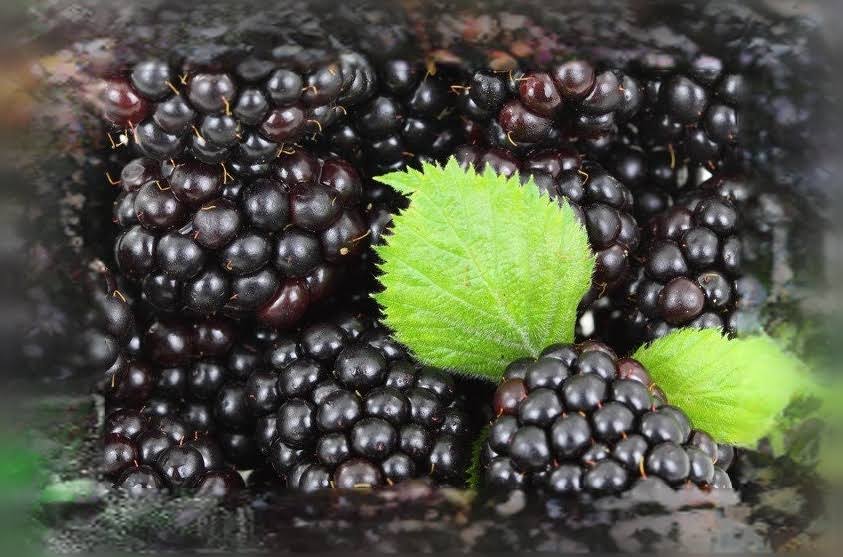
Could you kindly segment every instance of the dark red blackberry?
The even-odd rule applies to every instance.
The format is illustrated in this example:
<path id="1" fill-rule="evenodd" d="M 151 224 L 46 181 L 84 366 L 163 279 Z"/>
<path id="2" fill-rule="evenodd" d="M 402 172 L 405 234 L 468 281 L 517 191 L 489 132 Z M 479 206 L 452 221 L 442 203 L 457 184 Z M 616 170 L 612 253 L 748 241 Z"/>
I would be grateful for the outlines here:
<path id="1" fill-rule="evenodd" d="M 161 312 L 176 314 L 185 310 L 196 315 L 226 314 L 237 317 L 255 317 L 262 322 L 278 328 L 293 326 L 311 306 L 331 294 L 341 272 L 365 250 L 369 235 L 361 206 L 363 187 L 357 171 L 348 163 L 339 159 L 317 159 L 300 150 L 282 155 L 271 164 L 271 176 L 248 180 L 233 192 L 228 186 L 235 181 L 225 167 L 189 160 L 158 166 L 148 159 L 138 159 L 129 163 L 122 174 L 125 193 L 115 204 L 115 221 L 126 227 L 115 243 L 115 256 L 122 272 L 140 282 L 144 300 Z M 127 196 L 132 196 L 133 218 L 127 206 Z"/>
<path id="2" fill-rule="evenodd" d="M 601 496 L 619 493 L 628 489 L 640 478 L 654 477 L 677 489 L 691 483 L 703 489 L 731 488 L 725 470 L 729 463 L 717 454 L 718 447 L 706 433 L 691 428 L 690 421 L 680 409 L 668 405 L 642 365 L 631 359 L 617 359 L 611 349 L 597 342 L 590 341 L 579 345 L 555 345 L 548 347 L 538 359 L 513 362 L 506 370 L 494 398 L 496 416 L 490 427 L 481 452 L 481 477 L 485 486 L 496 489 L 528 488 L 553 494 L 585 494 Z"/>
<path id="3" fill-rule="evenodd" d="M 733 316 L 738 309 L 741 296 L 736 282 L 742 277 L 741 253 L 742 247 L 739 204 L 735 201 L 730 184 L 738 181 L 714 177 L 697 189 L 680 198 L 675 205 L 652 218 L 649 227 L 649 239 L 638 260 L 635 278 L 626 289 L 626 303 L 631 310 L 625 319 L 629 329 L 639 341 L 657 338 L 678 327 L 689 326 L 734 330 Z"/>
<path id="4" fill-rule="evenodd" d="M 456 96 L 451 87 L 458 82 L 459 69 L 448 65 L 438 65 L 432 74 L 422 63 L 403 59 L 391 59 L 381 64 L 378 69 L 380 84 L 377 96 L 348 112 L 347 116 L 325 132 L 321 142 L 325 149 L 364 167 L 373 175 L 401 169 L 420 160 L 444 161 L 463 140 L 461 123 L 454 109 Z"/>
<path id="5" fill-rule="evenodd" d="M 309 490 L 331 487 L 349 488 L 390 484 L 409 478 L 427 476 L 441 482 L 459 485 L 464 482 L 468 455 L 468 439 L 473 430 L 453 378 L 443 372 L 420 368 L 382 329 L 374 328 L 365 320 L 344 318 L 311 325 L 294 337 L 278 337 L 267 356 L 277 378 L 273 394 L 265 372 L 255 371 L 247 383 L 264 387 L 248 388 L 254 395 L 252 409 L 258 424 L 257 438 L 262 440 L 271 463 L 288 487 Z"/>
<path id="6" fill-rule="evenodd" d="M 354 52 L 320 53 L 291 49 L 281 49 L 274 60 L 243 60 L 236 67 L 221 69 L 174 68 L 166 62 L 152 59 L 139 62 L 122 76 L 107 80 L 102 88 L 105 118 L 119 128 L 131 130 L 127 135 L 142 156 L 164 161 L 188 155 L 207 164 L 227 163 L 230 171 L 239 176 L 264 175 L 270 171 L 269 163 L 308 134 L 318 134 L 326 129 L 350 107 L 366 100 L 373 93 L 376 79 L 374 71 L 366 58 Z"/>
<path id="7" fill-rule="evenodd" d="M 501 149 L 483 149 L 476 146 L 461 146 L 454 155 L 462 166 L 470 166 L 481 172 L 487 164 L 497 172 L 506 175 L 518 173 L 523 183 L 530 177 L 540 189 L 552 198 L 560 202 L 567 201 L 586 228 L 592 248 L 596 254 L 596 268 L 592 289 L 583 303 L 586 304 L 622 285 L 630 269 L 630 256 L 637 249 L 639 242 L 639 227 L 636 220 L 631 214 L 633 207 L 633 196 L 626 186 L 595 163 L 583 160 L 577 152 L 568 148 L 546 149 L 535 151 L 522 158 Z"/>

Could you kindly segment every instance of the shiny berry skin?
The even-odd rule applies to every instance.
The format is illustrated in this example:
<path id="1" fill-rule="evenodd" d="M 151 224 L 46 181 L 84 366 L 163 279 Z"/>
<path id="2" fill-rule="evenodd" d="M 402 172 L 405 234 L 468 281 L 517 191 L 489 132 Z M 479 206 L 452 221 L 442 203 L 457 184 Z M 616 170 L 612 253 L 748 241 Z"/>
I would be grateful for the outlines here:
<path id="1" fill-rule="evenodd" d="M 199 73 L 191 77 L 188 86 L 188 97 L 192 105 L 203 112 L 210 113 L 223 111 L 228 103 L 233 101 L 236 94 L 236 87 L 232 78 L 225 74 L 217 74 Z"/>
<path id="2" fill-rule="evenodd" d="M 301 76 L 293 71 L 282 69 L 278 69 L 270 75 L 266 85 L 269 96 L 272 102 L 277 105 L 282 106 L 288 105 L 297 101 L 300 97 L 304 84 Z"/>
<path id="3" fill-rule="evenodd" d="M 704 121 L 705 130 L 712 139 L 720 143 L 733 143 L 737 141 L 740 133 L 738 115 L 734 108 L 726 105 L 717 104 L 709 107 L 705 114 Z"/>
<path id="4" fill-rule="evenodd" d="M 169 190 L 157 182 L 148 182 L 139 189 L 135 198 L 134 206 L 137 219 L 145 228 L 155 231 L 166 231 L 177 227 L 184 223 L 186 213 L 185 209 Z"/>
<path id="5" fill-rule="evenodd" d="M 333 482 L 335 487 L 339 489 L 358 489 L 375 487 L 383 483 L 383 474 L 380 468 L 370 461 L 363 459 L 350 459 L 338 466 L 333 475 Z"/>
<path id="6" fill-rule="evenodd" d="M 698 121 L 705 111 L 708 101 L 708 96 L 705 89 L 687 77 L 677 76 L 668 82 L 662 90 L 669 113 L 683 123 L 690 123 Z"/>
<path id="7" fill-rule="evenodd" d="M 152 120 L 160 129 L 169 134 L 180 136 L 186 134 L 197 119 L 197 113 L 181 95 L 175 95 L 164 101 L 158 103 L 152 116 Z"/>
<path id="8" fill-rule="evenodd" d="M 510 457 L 519 470 L 526 472 L 542 469 L 551 461 L 551 455 L 546 433 L 541 428 L 534 426 L 523 426 L 514 434 L 510 443 Z"/>
<path id="9" fill-rule="evenodd" d="M 203 268 L 205 261 L 205 254 L 201 247 L 188 237 L 175 233 L 170 233 L 161 237 L 156 245 L 155 258 L 158 266 L 166 275 L 179 280 L 185 280 L 195 277 Z"/>
<path id="10" fill-rule="evenodd" d="M 306 122 L 306 115 L 304 109 L 301 105 L 292 105 L 286 107 L 274 109 L 267 114 L 260 127 L 260 132 L 266 139 L 278 143 L 297 140 L 304 131 Z"/>
<path id="11" fill-rule="evenodd" d="M 505 132 L 514 142 L 535 143 L 542 141 L 549 133 L 551 126 L 550 120 L 531 112 L 519 101 L 511 101 L 504 105 L 499 114 L 499 122 Z"/>
<path id="12" fill-rule="evenodd" d="M 155 465 L 158 472 L 162 475 L 169 486 L 175 489 L 193 487 L 205 469 L 202 456 L 196 449 L 186 446 L 172 446 L 160 454 Z"/>
<path id="13" fill-rule="evenodd" d="M 116 259 L 121 270 L 129 275 L 139 277 L 153 270 L 155 263 L 154 255 L 157 238 L 138 224 L 128 229 L 118 238 L 115 248 Z"/>
<path id="14" fill-rule="evenodd" d="M 562 98 L 553 81 L 550 75 L 546 73 L 539 72 L 537 73 L 526 74 L 520 83 L 519 90 L 519 96 L 521 101 L 526 107 L 530 111 L 544 117 L 552 118 L 562 105 Z"/>
<path id="15" fill-rule="evenodd" d="M 138 461 L 139 457 L 137 447 L 126 437 L 116 434 L 110 434 L 105 437 L 102 458 L 102 469 L 105 474 L 110 476 L 114 476 L 118 475 Z"/>
<path id="16" fill-rule="evenodd" d="M 116 488 L 123 490 L 129 495 L 135 497 L 157 492 L 165 488 L 165 483 L 162 477 L 153 467 L 145 465 L 134 466 L 124 471 L 114 484 Z"/>
<path id="17" fill-rule="evenodd" d="M 648 474 L 657 476 L 671 484 L 677 484 L 687 479 L 690 472 L 690 463 L 688 455 L 682 448 L 675 444 L 670 442 L 666 442 L 655 446 L 648 455 L 645 461 L 645 468 Z"/>
<path id="18" fill-rule="evenodd" d="M 495 392 L 494 409 L 496 415 L 509 414 L 511 415 L 516 413 L 518 405 L 527 396 L 527 392 L 524 380 L 520 379 L 509 379 L 501 384 Z"/>
<path id="19" fill-rule="evenodd" d="M 205 203 L 195 214 L 193 220 L 194 233 L 193 238 L 198 244 L 209 249 L 219 249 L 232 241 L 239 230 L 241 225 L 241 217 L 235 206 L 227 200 L 219 198 Z"/>
<path id="20" fill-rule="evenodd" d="M 154 121 L 146 121 L 135 126 L 133 134 L 137 149 L 145 156 L 157 160 L 163 160 L 172 159 L 181 155 L 184 149 L 185 143 L 183 137 L 175 134 L 170 133 L 160 127 Z"/>
<path id="21" fill-rule="evenodd" d="M 196 495 L 200 497 L 215 497 L 220 498 L 227 497 L 244 489 L 246 486 L 241 475 L 236 471 L 229 469 L 221 469 L 217 470 L 209 470 L 203 473 L 196 482 Z"/>
<path id="22" fill-rule="evenodd" d="M 357 454 L 368 459 L 378 461 L 382 460 L 394 450 L 398 442 L 398 433 L 390 423 L 380 418 L 368 417 L 356 422 L 350 433 L 350 444 L 353 451 Z"/>
<path id="23" fill-rule="evenodd" d="M 572 60 L 559 66 L 554 69 L 553 78 L 554 82 L 557 86 L 563 98 L 570 100 L 578 100 L 583 98 L 591 92 L 595 85 L 595 70 L 588 62 L 577 60 Z"/>
<path id="24" fill-rule="evenodd" d="M 105 110 L 105 116 L 109 121 L 122 128 L 128 128 L 139 123 L 145 119 L 149 111 L 149 102 L 137 93 L 129 82 L 120 79 L 107 82 L 104 89 L 103 98 Z"/>
<path id="25" fill-rule="evenodd" d="M 616 493 L 622 491 L 626 484 L 628 479 L 628 472 L 619 464 L 610 460 L 606 460 L 598 463 L 591 469 L 586 472 L 583 478 L 583 486 L 589 491 L 601 494 L 610 493 Z"/>

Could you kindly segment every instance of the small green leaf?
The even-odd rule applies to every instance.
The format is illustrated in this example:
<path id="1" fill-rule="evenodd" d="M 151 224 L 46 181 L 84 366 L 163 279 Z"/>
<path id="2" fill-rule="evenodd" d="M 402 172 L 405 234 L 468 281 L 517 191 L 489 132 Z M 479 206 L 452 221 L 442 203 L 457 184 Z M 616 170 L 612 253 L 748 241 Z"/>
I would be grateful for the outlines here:
<path id="1" fill-rule="evenodd" d="M 549 344 L 573 340 L 577 306 L 590 285 L 595 261 L 584 230 L 567 204 L 560 206 L 541 194 L 532 182 L 522 188 L 517 177 L 502 178 L 489 169 L 482 175 L 461 169 L 453 158 L 444 168 L 425 163 L 422 172 L 414 170 L 388 174 L 377 179 L 412 197 L 409 208 L 395 217 L 388 243 L 377 247 L 384 291 L 375 296 L 385 313 L 385 322 L 424 364 L 497 379 L 508 362 L 520 357 L 535 356 Z"/>
<path id="2" fill-rule="evenodd" d="M 761 438 L 771 431 L 777 419 L 793 398 L 808 391 L 811 387 L 802 364 L 794 357 L 783 351 L 769 337 L 761 336 L 730 340 L 714 330 L 681 329 L 639 349 L 633 357 L 647 368 L 655 381 L 665 392 L 669 401 L 686 412 L 695 426 L 708 432 L 718 441 L 753 448 Z"/>

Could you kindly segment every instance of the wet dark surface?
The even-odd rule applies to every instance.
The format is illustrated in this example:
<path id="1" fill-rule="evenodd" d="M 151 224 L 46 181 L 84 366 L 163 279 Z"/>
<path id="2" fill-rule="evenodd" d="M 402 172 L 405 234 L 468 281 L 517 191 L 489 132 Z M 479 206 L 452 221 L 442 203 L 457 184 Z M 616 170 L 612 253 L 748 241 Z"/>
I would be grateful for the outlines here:
<path id="1" fill-rule="evenodd" d="M 127 498 L 95 480 L 99 448 L 96 403 L 88 398 L 52 400 L 48 414 L 74 416 L 69 424 L 42 432 L 41 446 L 65 466 L 51 490 L 59 491 L 84 478 L 91 480 L 72 502 L 57 502 L 43 506 L 37 515 L 45 527 L 44 539 L 50 550 L 82 552 L 117 548 L 129 550 L 199 550 L 228 549 L 282 552 L 350 551 L 429 552 L 448 550 L 485 552 L 510 551 L 578 552 L 583 551 L 676 551 L 702 553 L 730 551 L 822 550 L 827 517 L 824 511 L 827 494 L 812 474 L 786 459 L 776 459 L 757 453 L 741 453 L 733 475 L 740 494 L 691 490 L 672 491 L 660 484 L 644 481 L 621 497 L 587 501 L 551 499 L 519 492 L 497 494 L 450 488 L 436 488 L 420 479 L 383 490 L 333 491 L 307 495 L 276 489 L 257 470 L 247 480 L 249 490 L 223 500 L 159 495 Z"/>
<path id="2" fill-rule="evenodd" d="M 689 55 L 706 50 L 741 68 L 769 95 L 750 108 L 756 158 L 746 163 L 756 170 L 766 201 L 758 208 L 757 268 L 772 297 L 763 318 L 767 331 L 812 324 L 801 345 L 806 352 L 829 352 L 823 324 L 834 318 L 821 283 L 827 268 L 821 238 L 832 238 L 833 195 L 836 171 L 834 140 L 834 50 L 827 40 L 819 9 L 785 2 L 736 4 L 724 2 L 619 3 L 598 9 L 581 3 L 513 2 L 406 2 L 401 5 L 372 2 L 296 2 L 108 3 L 88 0 L 77 2 L 33 2 L 33 10 L 3 39 L 22 54 L 7 70 L 27 93 L 19 114 L 3 116 L 5 127 L 15 131 L 3 165 L 3 182 L 9 184 L 3 226 L 8 229 L 0 257 L 10 274 L 1 299 L 9 314 L 3 325 L 25 354 L 12 350 L 2 358 L 33 417 L 40 449 L 51 456 L 54 485 L 82 479 L 91 481 L 81 501 L 46 505 L 39 514 L 48 548 L 58 551 L 247 549 L 280 551 L 516 551 L 754 551 L 819 549 L 826 531 L 826 488 L 811 472 L 788 459 L 743 451 L 733 476 L 739 499 L 714 499 L 698 492 L 663 493 L 642 488 L 621 499 L 592 504 L 542 500 L 516 493 L 505 497 L 413 483 L 381 492 L 333 493 L 305 496 L 257 487 L 230 502 L 172 497 L 126 500 L 97 483 L 95 434 L 97 413 L 86 393 L 95 379 L 67 366 L 68 339 L 84 300 L 76 276 L 91 257 L 109 258 L 110 220 L 90 217 L 109 214 L 113 193 L 102 187 L 104 172 L 114 174 L 120 154 L 111 151 L 94 102 L 96 77 L 144 56 L 166 52 L 201 63 L 233 57 L 245 50 L 294 42 L 311 46 L 345 44 L 375 56 L 420 55 L 447 48 L 468 60 L 491 48 L 518 48 L 533 65 L 574 53 L 618 64 L 653 48 Z"/>

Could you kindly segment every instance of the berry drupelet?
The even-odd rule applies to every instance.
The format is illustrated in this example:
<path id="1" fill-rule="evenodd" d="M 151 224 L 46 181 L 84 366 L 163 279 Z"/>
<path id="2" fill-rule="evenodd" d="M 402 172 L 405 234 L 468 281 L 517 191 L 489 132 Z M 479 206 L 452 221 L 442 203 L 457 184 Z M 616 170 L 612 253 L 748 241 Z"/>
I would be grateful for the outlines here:
<path id="1" fill-rule="evenodd" d="M 480 453 L 481 475 L 486 486 L 497 489 L 533 489 L 553 494 L 585 494 L 600 496 L 620 493 L 630 488 L 638 478 L 654 477 L 677 489 L 687 484 L 694 484 L 704 489 L 732 487 L 725 469 L 730 463 L 729 448 L 721 450 L 708 434 L 694 429 L 684 412 L 666 403 L 663 392 L 653 383 L 646 369 L 638 362 L 628 358 L 620 359 L 605 345 L 592 341 L 577 345 L 551 345 L 536 359 L 522 359 L 509 364 L 494 397 L 494 409 L 497 415 L 490 427 Z"/>
<path id="2" fill-rule="evenodd" d="M 591 246 L 596 254 L 596 268 L 592 288 L 583 303 L 586 304 L 622 285 L 630 270 L 630 256 L 638 248 L 640 231 L 636 219 L 632 216 L 633 196 L 626 186 L 597 164 L 583 159 L 577 152 L 569 148 L 543 149 L 533 152 L 522 158 L 502 149 L 485 149 L 467 144 L 457 149 L 455 156 L 461 165 L 482 171 L 486 165 L 502 175 L 519 174 L 523 183 L 530 179 L 552 199 L 568 203 L 586 229 Z"/>
<path id="3" fill-rule="evenodd" d="M 286 486 L 307 491 L 331 487 L 353 488 L 389 485 L 414 477 L 429 477 L 440 483 L 463 485 L 470 454 L 470 435 L 474 432 L 453 378 L 443 372 L 419 367 L 384 331 L 357 317 L 341 317 L 305 328 L 299 335 L 277 338 L 268 356 L 274 372 L 253 374 L 247 380 L 248 400 L 257 420 L 256 438 L 260 440 L 275 470 Z"/>
<path id="4" fill-rule="evenodd" d="M 106 119 L 118 128 L 131 130 L 127 135 L 142 156 L 162 161 L 187 156 L 208 164 L 228 163 L 232 172 L 239 176 L 264 175 L 270 171 L 269 163 L 305 135 L 318 133 L 327 128 L 350 107 L 367 99 L 373 92 L 376 81 L 374 70 L 365 57 L 353 52 L 321 52 L 292 48 L 274 50 L 272 60 L 243 59 L 232 68 L 183 68 L 179 71 L 163 60 L 150 59 L 138 63 L 127 72 L 105 82 L 103 99 Z"/>
<path id="5" fill-rule="evenodd" d="M 368 244 L 368 227 L 360 203 L 364 192 L 360 176 L 349 163 L 336 158 L 318 159 L 303 150 L 295 150 L 272 162 L 269 176 L 242 181 L 232 178 L 223 166 L 189 160 L 159 165 L 148 159 L 136 159 L 125 166 L 121 175 L 123 192 L 116 202 L 114 219 L 124 228 L 115 245 L 115 256 L 121 271 L 142 286 L 144 301 L 163 313 L 189 312 L 199 316 L 221 313 L 237 317 L 255 317 L 262 323 L 281 328 L 293 326 L 311 305 L 329 296 L 344 268 L 356 261 Z"/>

